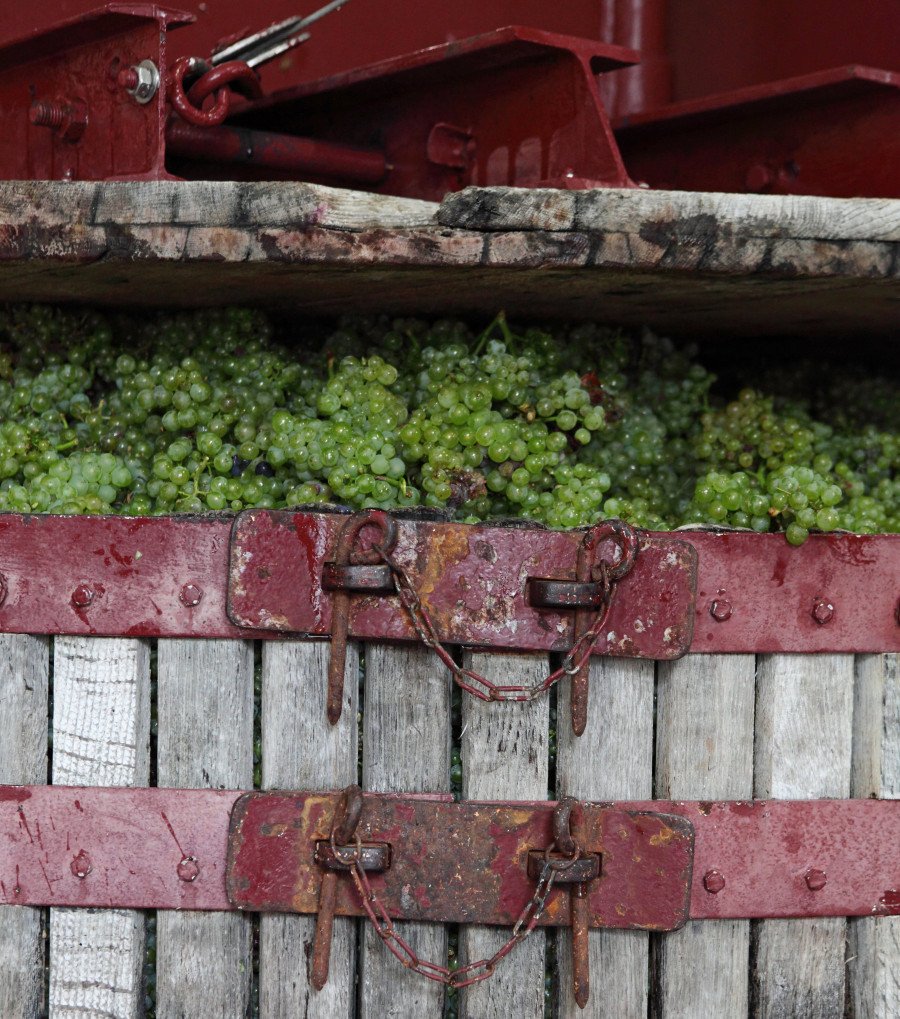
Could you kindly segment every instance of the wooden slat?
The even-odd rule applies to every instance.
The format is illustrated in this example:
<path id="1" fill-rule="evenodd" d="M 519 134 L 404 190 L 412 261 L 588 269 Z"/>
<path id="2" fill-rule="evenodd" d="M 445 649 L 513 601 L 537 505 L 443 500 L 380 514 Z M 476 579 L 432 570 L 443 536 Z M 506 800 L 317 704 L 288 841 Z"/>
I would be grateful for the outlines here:
<path id="1" fill-rule="evenodd" d="M 464 799 L 506 799 L 539 800 L 548 798 L 548 742 L 549 698 L 545 696 L 530 703 L 484 703 L 464 694 L 462 705 L 462 795 Z M 460 991 L 460 1016 L 503 1019 L 513 1015 L 525 1019 L 542 1019 L 544 1012 L 545 957 L 546 939 L 543 931 L 537 930 L 498 965 L 490 979 Z M 547 674 L 547 658 L 541 655 L 471 654 L 466 664 L 495 683 L 520 683 L 532 686 Z M 490 957 L 509 938 L 511 930 L 471 925 L 460 927 L 460 961 L 464 964 Z"/>
<path id="2" fill-rule="evenodd" d="M 759 657 L 754 760 L 754 795 L 759 798 L 783 798 L 847 797 L 850 792 L 852 715 L 853 709 L 853 656 L 843 655 L 768 655 Z M 760 921 L 756 928 L 755 997 L 759 1016 L 765 1019 L 838 1019 L 844 1015 L 846 920 L 840 917 L 811 920 Z"/>
<path id="3" fill-rule="evenodd" d="M 264 642 L 262 664 L 262 787 L 276 789 L 337 789 L 357 780 L 358 728 L 358 656 L 355 643 L 347 646 L 343 711 L 337 726 L 329 725 L 326 718 L 327 669 L 330 647 L 326 642 Z M 356 922 L 347 918 L 335 919 L 328 984 L 317 993 L 309 983 L 308 974 L 315 923 L 315 917 L 270 914 L 260 917 L 260 1019 L 302 1016 L 311 1019 L 342 1019 L 352 1014 L 355 995 Z"/>
<path id="4" fill-rule="evenodd" d="M 370 644 L 366 645 L 363 721 L 363 788 L 373 791 L 412 792 L 445 792 L 449 790 L 451 719 L 448 674 L 432 652 L 423 648 Z M 442 1014 L 444 987 L 403 968 L 382 943 L 369 924 L 365 922 L 361 939 L 361 970 L 359 1012 L 361 1019 L 414 1016 L 435 1019 Z M 405 923 L 397 925 L 397 929 L 421 958 L 446 966 L 447 956 L 447 929 L 435 924 Z"/>
<path id="5" fill-rule="evenodd" d="M 56 785 L 145 786 L 149 780 L 149 736 L 150 702 L 149 647 L 146 641 L 59 636 L 54 643 L 52 779 Z M 51 909 L 49 1013 L 55 1019 L 130 1019 L 143 1012 L 142 977 L 145 922 L 138 911 Z"/>
<path id="6" fill-rule="evenodd" d="M 855 658 L 854 723 L 851 786 L 851 796 L 900 799 L 900 655 L 868 655 Z M 850 919 L 848 933 L 848 975 L 853 1016 L 857 1019 L 890 1019 L 900 1015 L 900 917 Z"/>
<path id="7" fill-rule="evenodd" d="M 642 800 L 652 798 L 654 695 L 654 662 L 594 658 L 591 663 L 587 726 L 582 737 L 575 737 L 571 729 L 569 688 L 564 682 L 559 689 L 557 723 L 557 795 L 593 800 L 626 799 Z M 649 958 L 649 935 L 644 932 L 595 930 L 589 933 L 591 988 L 587 1009 L 579 1013 L 572 990 L 570 932 L 562 931 L 557 935 L 558 1011 L 559 1016 L 581 1015 L 593 1019 L 646 1019 L 648 1004 Z"/>
<path id="8" fill-rule="evenodd" d="M 47 733 L 49 654 L 49 641 L 43 637 L 3 634 L 0 640 L 0 783 L 17 784 L 44 784 L 47 778 Z M 0 907 L 0 1016 L 16 1019 L 37 1019 L 44 1006 L 44 951 L 41 910 L 15 907 Z"/>
<path id="9" fill-rule="evenodd" d="M 214 640 L 165 640 L 158 644 L 158 786 L 235 789 L 252 787 L 253 693 L 253 642 Z M 251 976 L 251 920 L 240 914 L 179 913 L 160 911 L 157 923 L 157 1019 L 221 1019 L 244 1016 L 249 1008 Z M 203 859 L 198 860 L 202 875 Z"/>
<path id="10" fill-rule="evenodd" d="M 655 796 L 661 799 L 697 799 L 750 798 L 753 789 L 754 655 L 690 656 L 680 661 L 658 665 Z M 748 1009 L 749 922 L 729 921 L 689 922 L 683 930 L 659 936 L 655 946 L 657 1013 L 660 1017 L 691 1016 L 745 1016 Z M 726 880 L 739 880 L 739 875 L 725 875 Z"/>

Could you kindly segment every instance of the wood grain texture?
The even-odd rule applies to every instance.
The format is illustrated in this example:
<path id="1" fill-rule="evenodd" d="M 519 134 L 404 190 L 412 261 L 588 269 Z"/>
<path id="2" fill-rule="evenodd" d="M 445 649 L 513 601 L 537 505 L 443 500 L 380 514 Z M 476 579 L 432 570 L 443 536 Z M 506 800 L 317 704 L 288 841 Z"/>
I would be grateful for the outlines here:
<path id="1" fill-rule="evenodd" d="M 252 642 L 217 640 L 165 640 L 158 643 L 158 785 L 172 787 L 236 789 L 252 787 L 253 697 L 254 665 Z M 157 1019 L 243 1019 L 250 1007 L 251 958 L 251 919 L 240 914 L 179 913 L 160 910 L 157 923 Z M 204 860 L 197 860 L 202 874 Z"/>
<path id="2" fill-rule="evenodd" d="M 572 734 L 569 689 L 565 682 L 558 688 L 556 795 L 592 800 L 652 798 L 655 663 L 635 660 L 595 658 L 591 661 L 587 727 L 581 738 Z M 649 935 L 644 932 L 594 930 L 589 933 L 591 988 L 587 1009 L 578 1011 L 572 990 L 571 935 L 563 929 L 557 935 L 557 1009 L 560 1016 L 582 1015 L 587 1019 L 646 1019 L 648 1004 L 649 962 Z"/>
<path id="3" fill-rule="evenodd" d="M 319 315 L 344 313 L 349 305 L 358 313 L 495 314 L 497 306 L 513 307 L 520 317 L 591 318 L 698 336 L 809 336 L 884 335 L 893 328 L 900 277 L 900 201 L 604 190 L 577 193 L 491 189 L 466 191 L 446 198 L 441 214 L 447 225 L 435 224 L 429 204 L 291 183 L 180 182 L 0 183 L 0 299 L 67 301 L 106 305 L 211 306 L 247 301 L 280 310 L 313 309 Z M 528 288 L 521 287 L 524 268 L 529 270 Z"/>
<path id="4" fill-rule="evenodd" d="M 548 799 L 548 749 L 549 697 L 543 696 L 530 703 L 486 703 L 463 694 L 461 723 L 462 799 L 537 800 Z M 459 1010 L 460 1019 L 504 1019 L 512 1015 L 526 1019 L 543 1019 L 546 935 L 538 928 L 505 959 L 488 980 L 460 991 Z M 544 655 L 488 654 L 466 654 L 466 665 L 496 683 L 534 685 L 546 676 L 549 663 Z M 510 938 L 511 930 L 464 924 L 460 929 L 460 960 L 462 965 L 490 957 Z"/>
<path id="5" fill-rule="evenodd" d="M 851 796 L 900 799 L 900 655 L 857 655 L 855 665 Z M 848 978 L 850 986 L 849 1000 L 853 1019 L 892 1019 L 900 1014 L 900 917 L 854 918 L 848 922 Z"/>
<path id="6" fill-rule="evenodd" d="M 750 798 L 753 786 L 754 676 L 755 660 L 753 655 L 689 655 L 679 661 L 658 664 L 655 796 L 661 799 L 695 799 Z M 661 1017 L 746 1016 L 749 996 L 748 977 L 750 926 L 747 921 L 692 921 L 679 931 L 657 937 L 655 947 L 655 991 L 654 1014 Z"/>
<path id="7" fill-rule="evenodd" d="M 114 638 L 57 637 L 54 644 L 52 777 L 54 784 L 100 786 L 141 786 L 149 782 L 150 675 L 148 642 Z M 131 1019 L 143 1013 L 142 975 L 145 925 L 143 915 L 137 911 L 50 909 L 50 960 L 49 1015 L 55 1019 Z"/>
<path id="8" fill-rule="evenodd" d="M 44 784 L 47 779 L 47 739 L 49 660 L 49 643 L 46 638 L 23 635 L 1 634 L 0 642 L 0 784 Z M 42 909 L 0 906 L 0 1016 L 16 1019 L 36 1019 L 44 1007 L 44 944 L 42 934 Z"/>
<path id="9" fill-rule="evenodd" d="M 329 643 L 308 641 L 274 642 L 262 643 L 262 788 L 315 790 L 339 788 L 357 780 L 358 726 L 358 647 L 351 642 L 347 649 L 343 711 L 337 726 L 328 725 L 325 715 Z M 308 972 L 315 926 L 315 917 L 272 914 L 260 916 L 260 1019 L 303 1016 L 307 1019 L 335 1019 L 352 1015 L 355 998 L 356 943 L 357 921 L 343 917 L 335 920 L 328 984 L 318 993 L 310 984 Z"/>
<path id="10" fill-rule="evenodd" d="M 430 650 L 420 647 L 400 647 L 381 644 L 366 644 L 363 719 L 363 789 L 374 791 L 407 792 L 449 792 L 451 720 L 449 674 Z M 359 1011 L 361 1019 L 418 1016 L 428 1019 L 442 1015 L 444 987 L 404 968 L 383 945 L 369 923 L 362 924 Z M 419 923 L 397 923 L 398 931 L 422 959 L 447 965 L 447 931 L 442 925 Z"/>
<path id="11" fill-rule="evenodd" d="M 483 230 L 536 230 L 543 231 L 598 230 L 646 235 L 666 224 L 682 224 L 685 235 L 708 224 L 748 237 L 782 236 L 800 239 L 900 241 L 900 201 L 893 199 L 842 199 L 825 197 L 603 188 L 574 192 L 555 189 L 487 188 L 470 187 L 446 196 L 439 207 L 438 222 L 447 227 Z"/>
<path id="12" fill-rule="evenodd" d="M 754 752 L 754 795 L 758 798 L 846 798 L 850 790 L 854 673 L 852 655 L 767 655 L 759 657 L 757 682 L 756 741 Z M 842 1019 L 845 999 L 845 958 L 847 921 L 841 917 L 824 919 L 760 921 L 755 926 L 754 998 L 760 1019 Z"/>

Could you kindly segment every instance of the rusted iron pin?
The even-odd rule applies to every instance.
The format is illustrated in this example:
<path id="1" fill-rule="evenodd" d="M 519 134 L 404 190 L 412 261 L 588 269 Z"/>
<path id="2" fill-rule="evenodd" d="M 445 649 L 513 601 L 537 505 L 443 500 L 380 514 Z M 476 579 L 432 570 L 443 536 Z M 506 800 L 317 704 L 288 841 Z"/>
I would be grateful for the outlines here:
<path id="1" fill-rule="evenodd" d="M 319 895 L 317 916 L 313 944 L 310 979 L 316 990 L 321 990 L 328 981 L 339 872 L 329 869 L 323 874 Z M 331 833 L 331 845 L 335 855 L 339 856 L 338 851 L 354 838 L 363 806 L 362 792 L 358 785 L 348 785 L 344 791 L 335 811 Z"/>
<path id="2" fill-rule="evenodd" d="M 590 981 L 589 942 L 589 915 L 588 882 L 580 881 L 571 887 L 569 895 L 572 948 L 572 968 L 574 997 L 579 1008 L 585 1008 L 589 999 Z M 558 850 L 575 861 L 582 855 L 580 847 L 572 832 L 571 820 L 573 811 L 580 805 L 574 797 L 563 797 L 556 806 L 553 817 L 554 842 Z"/>
<path id="3" fill-rule="evenodd" d="M 317 916 L 313 943 L 310 982 L 316 990 L 322 990 L 328 980 L 338 881 L 338 875 L 336 871 L 329 870 L 323 875 L 319 895 Z"/>
<path id="4" fill-rule="evenodd" d="M 394 589 L 391 571 L 382 558 L 381 549 L 392 552 L 397 540 L 397 524 L 389 515 L 380 510 L 368 510 L 349 519 L 338 536 L 333 560 L 324 564 L 322 580 L 323 589 L 332 590 L 331 641 L 328 675 L 326 711 L 329 723 L 334 726 L 341 718 L 347 643 L 350 625 L 351 595 L 353 591 L 368 593 L 392 593 Z M 363 549 L 355 547 L 365 527 L 379 532 L 376 546 Z"/>

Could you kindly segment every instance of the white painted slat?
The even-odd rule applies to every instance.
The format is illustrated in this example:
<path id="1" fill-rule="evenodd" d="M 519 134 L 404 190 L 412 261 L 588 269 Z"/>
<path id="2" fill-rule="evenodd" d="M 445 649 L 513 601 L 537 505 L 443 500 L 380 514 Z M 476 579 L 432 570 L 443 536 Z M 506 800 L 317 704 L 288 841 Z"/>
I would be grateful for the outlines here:
<path id="1" fill-rule="evenodd" d="M 528 703 L 484 703 L 464 694 L 462 705 L 462 794 L 464 799 L 539 800 L 548 798 L 548 742 L 549 698 L 545 696 Z M 459 1016 L 481 1019 L 505 1019 L 513 1015 L 522 1019 L 542 1019 L 544 1012 L 545 957 L 546 937 L 538 928 L 507 957 L 488 980 L 461 990 Z M 467 665 L 497 684 L 535 684 L 547 674 L 548 662 L 544 655 L 488 654 L 467 654 Z M 510 937 L 510 929 L 465 925 L 460 929 L 460 961 L 464 964 L 490 957 Z"/>
<path id="2" fill-rule="evenodd" d="M 370 644 L 366 645 L 363 721 L 363 788 L 368 791 L 405 792 L 448 792 L 449 786 L 451 723 L 449 674 L 432 652 L 424 648 Z M 442 1014 L 444 987 L 402 967 L 366 922 L 362 928 L 359 1012 L 361 1019 L 381 1019 L 385 1017 L 435 1019 Z M 448 933 L 442 925 L 419 923 L 397 923 L 397 930 L 421 958 L 446 966 Z"/>
<path id="3" fill-rule="evenodd" d="M 900 655 L 858 655 L 855 662 L 854 720 L 851 788 L 851 796 L 900 799 Z M 852 918 L 848 931 L 848 975 L 854 1019 L 894 1019 L 900 1015 L 900 917 Z"/>
<path id="4" fill-rule="evenodd" d="M 3 633 L 0 637 L 0 784 L 45 784 L 47 777 L 47 747 L 49 644 L 47 638 Z M 44 1007 L 44 946 L 42 936 L 42 910 L 2 905 L 0 909 L 0 1016 L 12 1019 L 36 1019 Z"/>
<path id="5" fill-rule="evenodd" d="M 165 787 L 245 789 L 253 786 L 253 642 L 220 640 L 160 640 L 158 647 L 158 786 Z M 251 919 L 237 913 L 225 914 L 159 911 L 157 925 L 157 1019 L 238 1019 L 248 1013 L 251 979 Z M 198 859 L 202 881 L 203 858 Z M 192 856 L 189 846 L 181 849 Z"/>
<path id="6" fill-rule="evenodd" d="M 568 684 L 559 687 L 557 726 L 557 795 L 589 800 L 649 799 L 652 795 L 655 663 L 636 660 L 594 658 L 591 663 L 587 726 L 581 738 L 572 734 Z M 582 1015 L 587 1019 L 646 1019 L 648 1003 L 649 959 L 649 936 L 646 932 L 593 930 L 589 936 L 591 990 L 586 1010 L 578 1010 L 572 990 L 571 933 L 562 929 L 557 936 L 558 1014 L 564 1016 Z"/>
<path id="7" fill-rule="evenodd" d="M 146 785 L 149 779 L 149 731 L 150 705 L 149 646 L 144 640 L 57 636 L 54 646 L 52 779 L 55 785 L 132 786 Z M 54 1019 L 130 1019 L 143 1013 L 141 984 L 145 927 L 143 913 L 127 910 L 96 910 L 52 909 L 50 913 L 50 964 L 49 1015 Z"/>
<path id="8" fill-rule="evenodd" d="M 791 798 L 849 797 L 850 787 L 854 669 L 851 655 L 761 655 L 758 664 L 754 793 L 757 798 Z M 769 1019 L 841 1019 L 844 1013 L 846 919 L 840 918 L 761 921 L 757 924 L 754 975 L 758 1016 Z"/>
<path id="9" fill-rule="evenodd" d="M 347 647 L 343 709 L 338 725 L 331 726 L 326 719 L 327 672 L 330 644 L 323 642 L 300 641 L 263 641 L 262 674 L 262 787 L 269 789 L 336 789 L 357 781 L 358 727 L 358 655 L 355 643 Z M 355 999 L 356 921 L 344 918 L 335 919 L 328 984 L 317 993 L 308 980 L 315 923 L 315 917 L 272 914 L 260 917 L 260 1017 L 266 1019 L 300 1016 L 310 1019 L 344 1019 L 352 1014 Z"/>
<path id="10" fill-rule="evenodd" d="M 664 799 L 703 799 L 750 798 L 753 786 L 754 655 L 689 655 L 679 661 L 658 664 L 655 798 Z M 655 946 L 657 1000 L 653 1006 L 662 1019 L 673 1017 L 746 1016 L 748 1009 L 749 922 L 745 921 L 699 921 L 689 923 L 680 931 L 660 935 Z M 724 874 L 726 880 L 739 880 L 739 876 Z"/>

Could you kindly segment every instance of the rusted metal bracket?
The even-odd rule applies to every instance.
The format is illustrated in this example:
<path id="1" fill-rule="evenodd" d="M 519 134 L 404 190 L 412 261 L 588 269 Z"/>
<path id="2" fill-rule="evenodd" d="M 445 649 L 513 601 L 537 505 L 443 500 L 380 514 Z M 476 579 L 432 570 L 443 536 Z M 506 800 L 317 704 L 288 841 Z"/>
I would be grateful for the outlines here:
<path id="1" fill-rule="evenodd" d="M 689 919 L 900 915 L 900 801 L 856 800 L 717 802 L 648 801 L 605 803 L 455 803 L 446 796 L 342 793 L 0 786 L 0 904 L 212 910 L 293 911 L 320 915 L 319 944 L 325 946 L 329 915 L 370 916 L 391 950 L 422 972 L 428 965 L 407 953 L 391 922 L 396 919 L 518 925 L 513 942 L 538 925 L 672 930 Z M 327 970 L 324 946 L 318 949 L 315 978 L 324 980 Z M 460 983 L 479 978 L 494 964 L 488 959 L 481 969 L 456 978 Z M 574 968 L 583 994 L 588 973 L 578 958 Z M 444 980 L 439 965 L 424 975 Z"/>
<path id="2" fill-rule="evenodd" d="M 0 630 L 14 633 L 224 638 L 328 637 L 331 631 L 332 599 L 326 562 L 335 561 L 338 536 L 349 518 L 340 513 L 254 510 L 243 514 L 141 518 L 0 514 Z M 900 652 L 900 535 L 813 534 L 801 547 L 790 547 L 782 535 L 717 530 L 639 533 L 639 555 L 631 572 L 619 582 L 599 653 L 670 659 L 686 652 Z M 406 568 L 443 641 L 498 650 L 566 651 L 574 639 L 573 606 L 534 605 L 557 582 L 576 582 L 578 551 L 586 531 L 548 531 L 535 526 L 468 525 L 398 519 L 398 561 Z M 348 620 L 349 639 L 402 641 L 419 639 L 396 597 L 355 592 Z"/>

